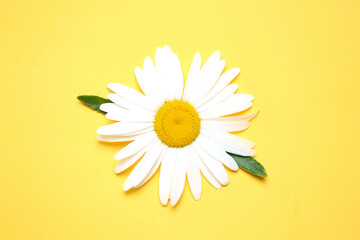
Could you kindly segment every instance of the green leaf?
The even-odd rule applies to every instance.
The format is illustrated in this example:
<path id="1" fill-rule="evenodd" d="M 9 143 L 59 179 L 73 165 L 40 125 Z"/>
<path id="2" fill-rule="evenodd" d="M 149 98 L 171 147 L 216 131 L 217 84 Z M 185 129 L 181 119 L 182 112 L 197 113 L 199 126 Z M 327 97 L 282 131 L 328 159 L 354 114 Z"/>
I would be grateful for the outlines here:
<path id="1" fill-rule="evenodd" d="M 81 95 L 77 97 L 78 99 L 79 100 L 87 106 L 94 110 L 103 114 L 107 114 L 106 113 L 100 110 L 100 105 L 104 103 L 109 103 L 113 102 L 109 100 L 104 98 L 92 95 Z"/>
<path id="2" fill-rule="evenodd" d="M 262 177 L 266 177 L 267 175 L 267 174 L 264 167 L 256 160 L 253 157 L 249 156 L 243 156 L 234 154 L 227 152 L 236 162 L 238 165 L 238 166 L 247 171 L 257 176 Z"/>

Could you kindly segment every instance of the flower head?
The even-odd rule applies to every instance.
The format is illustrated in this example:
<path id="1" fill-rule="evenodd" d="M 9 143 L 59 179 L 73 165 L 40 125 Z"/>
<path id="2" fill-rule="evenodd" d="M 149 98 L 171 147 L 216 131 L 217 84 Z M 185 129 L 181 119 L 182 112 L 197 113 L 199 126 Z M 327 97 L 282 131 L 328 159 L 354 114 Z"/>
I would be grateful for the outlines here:
<path id="1" fill-rule="evenodd" d="M 181 197 L 187 176 L 192 194 L 196 200 L 200 199 L 201 193 L 201 173 L 216 189 L 228 184 L 229 179 L 224 166 L 234 171 L 238 170 L 238 164 L 228 153 L 237 154 L 243 156 L 255 156 L 254 148 L 255 144 L 230 133 L 240 131 L 249 127 L 249 122 L 256 114 L 233 116 L 227 116 L 246 110 L 252 106 L 253 96 L 248 94 L 235 94 L 238 86 L 230 83 L 239 73 L 241 69 L 235 68 L 222 74 L 226 62 L 220 59 L 220 52 L 213 53 L 201 68 L 201 55 L 196 52 L 188 74 L 185 86 L 179 59 L 172 51 L 168 45 L 156 50 L 155 65 L 149 57 L 145 58 L 143 68 L 135 68 L 136 77 L 140 87 L 144 94 L 118 83 L 110 83 L 107 87 L 115 93 L 107 95 L 113 103 L 105 103 L 100 106 L 101 110 L 105 112 L 107 118 L 118 122 L 100 127 L 97 131 L 99 140 L 111 142 L 132 141 L 117 153 L 114 158 L 119 161 L 115 168 L 115 173 L 120 173 L 140 160 L 126 180 L 123 187 L 125 191 L 134 188 L 139 188 L 149 180 L 161 165 L 159 185 L 160 202 L 165 206 L 169 199 L 172 206 L 176 204 Z"/>

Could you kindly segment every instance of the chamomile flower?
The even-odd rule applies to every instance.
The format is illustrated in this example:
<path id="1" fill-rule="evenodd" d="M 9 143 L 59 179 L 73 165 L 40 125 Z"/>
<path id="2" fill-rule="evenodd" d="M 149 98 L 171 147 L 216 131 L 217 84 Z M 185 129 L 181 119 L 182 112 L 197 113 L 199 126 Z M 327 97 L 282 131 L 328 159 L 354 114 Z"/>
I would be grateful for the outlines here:
<path id="1" fill-rule="evenodd" d="M 161 203 L 166 206 L 169 200 L 172 206 L 176 205 L 182 194 L 187 177 L 190 188 L 195 200 L 199 200 L 201 195 L 201 173 L 216 188 L 229 184 L 229 179 L 225 167 L 235 171 L 239 168 L 236 162 L 227 152 L 244 156 L 252 156 L 256 154 L 253 149 L 256 144 L 230 133 L 244 130 L 249 127 L 249 122 L 258 112 L 247 115 L 227 116 L 246 110 L 252 106 L 253 96 L 248 94 L 239 94 L 235 93 L 238 88 L 237 84 L 229 84 L 239 73 L 241 69 L 235 68 L 223 73 L 225 61 L 220 59 L 220 52 L 213 53 L 201 68 L 201 56 L 197 52 L 193 59 L 184 88 L 183 74 L 178 57 L 168 46 L 156 50 L 155 65 L 149 56 L 145 58 L 143 69 L 135 67 L 135 74 L 139 85 L 144 94 L 119 83 L 109 83 L 108 88 L 115 93 L 107 95 L 113 103 L 105 103 L 100 106 L 101 110 L 105 112 L 107 118 L 118 122 L 101 127 L 97 130 L 98 140 L 112 142 L 133 141 L 117 153 L 114 157 L 118 162 L 115 168 L 115 173 L 120 173 L 136 163 L 140 159 L 126 180 L 123 187 L 125 191 L 138 188 L 145 184 L 160 167 L 159 193 Z"/>

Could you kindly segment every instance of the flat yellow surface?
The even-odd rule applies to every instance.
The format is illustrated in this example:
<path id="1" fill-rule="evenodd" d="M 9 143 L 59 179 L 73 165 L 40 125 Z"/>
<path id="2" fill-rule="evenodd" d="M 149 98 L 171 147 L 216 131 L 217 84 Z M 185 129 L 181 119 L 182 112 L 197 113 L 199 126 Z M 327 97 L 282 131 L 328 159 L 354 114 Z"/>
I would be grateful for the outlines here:
<path id="1" fill-rule="evenodd" d="M 360 207 L 360 156 L 359 151 L 360 93 L 360 1 L 354 1 L 151 1 L 16 1 L 0 0 L 0 108 L 0 239 L 312 239 L 359 239 Z M 124 144 L 99 143 L 96 139 L 96 128 L 109 122 L 103 115 L 93 112 L 79 103 L 75 96 L 82 94 L 107 95 L 107 83 L 119 82 L 138 89 L 134 74 L 134 67 L 142 65 L 145 56 L 154 56 L 156 48 L 168 43 L 179 56 L 186 76 L 195 51 L 201 52 L 203 61 L 218 49 L 227 63 L 227 69 L 239 66 L 242 70 L 235 82 L 239 84 L 239 91 L 255 95 L 255 105 L 249 112 L 260 109 L 260 113 L 252 122 L 252 126 L 240 135 L 257 143 L 257 158 L 267 169 L 269 176 L 266 180 L 260 180 L 243 171 L 229 172 L 230 184 L 220 190 L 214 189 L 204 178 L 201 201 L 194 201 L 187 183 L 183 195 L 176 208 L 161 206 L 158 195 L 159 172 L 141 189 L 124 194 L 122 186 L 130 171 L 115 176 L 113 156 Z"/>

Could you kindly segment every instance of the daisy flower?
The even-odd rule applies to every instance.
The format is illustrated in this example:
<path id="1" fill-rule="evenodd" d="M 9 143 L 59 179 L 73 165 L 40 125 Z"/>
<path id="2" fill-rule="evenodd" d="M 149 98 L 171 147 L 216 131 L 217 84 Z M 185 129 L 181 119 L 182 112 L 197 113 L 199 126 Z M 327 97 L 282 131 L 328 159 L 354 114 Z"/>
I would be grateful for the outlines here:
<path id="1" fill-rule="evenodd" d="M 202 67 L 200 54 L 196 53 L 192 62 L 186 81 L 185 88 L 179 57 L 167 46 L 157 48 L 155 56 L 155 64 L 149 56 L 145 58 L 143 69 L 136 67 L 135 72 L 137 81 L 144 94 L 124 85 L 117 83 L 109 83 L 108 88 L 115 93 L 107 95 L 113 103 L 103 103 L 99 109 L 106 113 L 107 118 L 118 122 L 98 128 L 97 133 L 97 138 L 102 141 L 112 142 L 133 141 L 113 156 L 118 162 L 115 168 L 115 173 L 120 173 L 140 160 L 127 178 L 123 186 L 123 190 L 136 189 L 147 183 L 160 166 L 159 192 L 161 204 L 166 205 L 170 199 L 171 206 L 176 205 L 182 194 L 187 177 L 192 194 L 195 200 L 199 200 L 201 195 L 201 173 L 215 189 L 230 183 L 225 167 L 235 171 L 239 168 L 237 163 L 228 153 L 246 156 L 256 155 L 253 149 L 256 144 L 230 133 L 244 130 L 249 127 L 249 122 L 257 113 L 238 116 L 226 116 L 244 111 L 252 106 L 253 96 L 248 94 L 239 94 L 235 93 L 238 88 L 237 84 L 229 84 L 239 73 L 241 69 L 235 68 L 222 74 L 226 62 L 220 59 L 220 55 L 218 51 L 212 54 Z"/>

